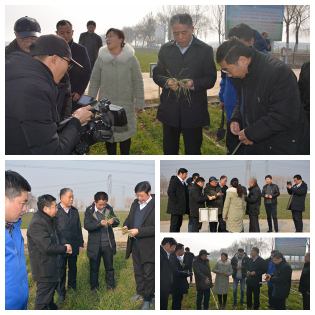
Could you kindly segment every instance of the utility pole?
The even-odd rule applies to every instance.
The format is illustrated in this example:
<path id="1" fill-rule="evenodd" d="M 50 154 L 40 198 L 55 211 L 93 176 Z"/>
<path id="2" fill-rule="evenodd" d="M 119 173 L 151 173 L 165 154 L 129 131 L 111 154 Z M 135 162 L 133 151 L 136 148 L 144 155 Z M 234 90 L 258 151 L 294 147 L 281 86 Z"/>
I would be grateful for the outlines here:
<path id="1" fill-rule="evenodd" d="M 124 208 L 124 204 L 125 194 L 125 186 L 122 186 L 122 210 Z"/>
<path id="2" fill-rule="evenodd" d="M 109 174 L 108 179 L 108 196 L 110 196 L 112 195 L 112 176 L 113 175 Z M 111 199 L 109 197 L 107 198 Z"/>
<path id="3" fill-rule="evenodd" d="M 252 173 L 251 172 L 251 161 L 245 161 L 246 167 L 245 183 L 245 186 L 249 184 L 248 183 Z"/>
<path id="4" fill-rule="evenodd" d="M 265 162 L 265 176 L 269 174 L 269 162 L 267 159 Z"/>

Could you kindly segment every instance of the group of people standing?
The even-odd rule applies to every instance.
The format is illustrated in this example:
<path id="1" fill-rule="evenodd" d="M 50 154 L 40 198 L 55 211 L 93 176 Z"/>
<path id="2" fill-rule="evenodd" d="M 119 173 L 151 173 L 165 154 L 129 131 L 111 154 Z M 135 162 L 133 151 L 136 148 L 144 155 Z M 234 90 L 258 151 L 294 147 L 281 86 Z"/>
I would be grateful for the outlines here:
<path id="1" fill-rule="evenodd" d="M 60 192 L 60 203 L 56 203 L 56 198 L 48 194 L 40 196 L 37 203 L 38 210 L 33 214 L 27 230 L 27 243 L 32 276 L 37 286 L 34 310 L 57 310 L 58 306 L 54 302 L 54 295 L 57 290 L 59 303 L 63 303 L 69 290 L 77 291 L 77 259 L 84 249 L 84 242 L 79 212 L 73 205 L 74 197 L 72 189 L 63 187 Z M 151 310 L 155 292 L 155 251 L 154 247 L 155 231 L 155 199 L 151 192 L 150 182 L 139 182 L 135 187 L 136 198 L 131 205 L 130 211 L 123 224 L 122 234 L 128 233 L 127 245 L 125 259 L 132 257 L 137 294 L 129 299 L 134 302 L 143 300 L 141 310 Z M 11 171 L 6 171 L 6 281 L 5 285 L 6 293 L 6 309 L 27 309 L 29 291 L 24 250 L 24 240 L 19 229 L 22 215 L 26 210 L 27 193 L 32 190 L 27 181 L 18 173 Z M 106 274 L 105 279 L 108 292 L 116 289 L 114 256 L 116 252 L 114 229 L 121 223 L 108 203 L 108 195 L 101 191 L 95 194 L 93 204 L 86 209 L 84 217 L 84 227 L 88 232 L 88 240 L 86 249 L 90 267 L 90 282 L 91 294 L 95 295 L 99 290 L 99 269 L 102 258 Z M 68 270 L 68 282 L 66 287 L 67 268 Z"/>
<path id="2" fill-rule="evenodd" d="M 239 248 L 236 254 L 229 259 L 228 254 L 223 252 L 211 270 L 210 263 L 208 257 L 209 253 L 205 249 L 200 250 L 199 255 L 194 257 L 187 246 L 184 253 L 184 246 L 173 238 L 164 238 L 161 243 L 160 250 L 160 295 L 160 309 L 165 311 L 168 307 L 168 303 L 169 295 L 172 294 L 172 310 L 180 310 L 184 294 L 188 294 L 189 286 L 187 279 L 193 275 L 195 279 L 195 283 L 197 291 L 196 306 L 196 310 L 201 310 L 203 305 L 204 310 L 209 310 L 210 291 L 213 287 L 213 293 L 217 295 L 218 303 L 218 309 L 225 309 L 227 302 L 227 296 L 229 292 L 230 283 L 229 279 L 231 275 L 233 279 L 233 307 L 237 307 L 238 303 L 238 285 L 240 282 L 240 293 L 239 302 L 241 306 L 247 304 L 247 310 L 253 309 L 258 310 L 260 306 L 260 290 L 264 279 L 268 286 L 268 308 L 278 310 L 286 310 L 286 300 L 290 293 L 292 277 L 292 269 L 289 263 L 287 262 L 282 253 L 277 250 L 272 250 L 269 258 L 265 260 L 259 255 L 259 248 L 253 247 L 250 252 L 250 257 L 246 254 L 243 248 Z M 310 309 L 310 253 L 306 253 L 304 258 L 305 262 L 301 275 L 299 289 L 303 296 L 303 310 Z M 190 259 L 187 266 L 185 262 L 186 256 L 193 256 L 192 265 L 193 273 L 189 271 Z M 212 273 L 215 273 L 215 279 L 213 284 Z M 246 286 L 246 302 L 244 301 L 245 293 Z M 183 253 L 185 258 L 182 260 Z"/>
<path id="3" fill-rule="evenodd" d="M 171 215 L 170 224 L 170 232 L 179 232 L 182 225 L 183 215 L 189 215 L 188 232 L 198 232 L 202 227 L 202 222 L 200 222 L 199 211 L 200 208 L 216 208 L 218 213 L 218 222 L 209 222 L 209 232 L 244 232 L 243 218 L 245 214 L 249 216 L 249 232 L 260 232 L 259 219 L 262 197 L 264 200 L 264 204 L 267 216 L 268 232 L 279 232 L 279 227 L 277 213 L 277 199 L 280 195 L 279 187 L 272 182 L 272 175 L 265 175 L 265 184 L 261 190 L 257 183 L 257 179 L 252 177 L 249 181 L 249 188 L 242 186 L 237 178 L 233 178 L 230 182 L 230 187 L 227 186 L 227 176 L 222 175 L 219 180 L 214 176 L 210 177 L 208 182 L 204 188 L 205 180 L 199 173 L 195 173 L 185 182 L 188 175 L 188 170 L 184 168 L 179 168 L 177 176 L 173 175 L 170 180 L 167 192 L 168 196 L 167 213 Z M 294 186 L 288 181 L 287 190 L 290 195 L 289 203 L 287 209 L 291 210 L 296 232 L 303 232 L 303 227 L 302 214 L 305 210 L 305 200 L 307 193 L 307 185 L 302 179 L 301 175 L 294 175 Z"/>

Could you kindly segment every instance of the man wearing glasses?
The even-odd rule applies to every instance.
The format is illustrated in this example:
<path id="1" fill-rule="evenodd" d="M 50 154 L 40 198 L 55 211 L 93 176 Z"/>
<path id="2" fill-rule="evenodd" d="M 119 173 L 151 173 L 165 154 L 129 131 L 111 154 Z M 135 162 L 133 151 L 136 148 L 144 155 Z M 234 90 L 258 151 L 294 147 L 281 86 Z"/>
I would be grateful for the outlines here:
<path id="1" fill-rule="evenodd" d="M 26 16 L 19 19 L 15 22 L 14 27 L 14 33 L 16 38 L 5 48 L 5 54 L 6 56 L 16 51 L 24 52 L 26 53 L 30 53 L 29 45 L 39 37 L 41 32 L 41 28 L 39 24 L 36 19 L 32 18 Z"/>
<path id="2" fill-rule="evenodd" d="M 86 123 L 94 115 L 86 108 L 82 108 L 73 113 L 73 117 L 67 125 L 61 132 L 57 133 L 57 124 L 60 120 L 60 111 L 58 98 L 61 97 L 58 91 L 58 84 L 64 75 L 73 64 L 77 67 L 83 67 L 72 58 L 71 51 L 66 41 L 58 35 L 44 35 L 40 37 L 29 46 L 30 52 L 29 54 L 22 53 L 17 51 L 7 56 L 6 61 L 5 107 L 6 107 L 5 117 L 6 154 L 70 154 L 78 141 L 81 124 Z"/>
<path id="3" fill-rule="evenodd" d="M 63 242 L 56 223 L 55 217 L 58 210 L 56 200 L 53 196 L 46 194 L 47 195 L 40 196 L 37 203 L 38 211 L 34 213 L 27 229 L 27 240 L 29 256 L 33 280 L 37 282 L 37 287 L 34 310 L 57 310 L 57 306 L 54 302 L 54 294 L 60 278 L 60 270 L 62 267 L 62 254 L 72 254 L 72 248 L 70 244 L 62 244 Z"/>
<path id="4" fill-rule="evenodd" d="M 137 294 L 129 299 L 135 302 L 143 298 L 142 310 L 150 310 L 152 305 L 152 300 L 154 297 L 155 289 L 155 196 L 151 194 L 151 187 L 149 182 L 145 181 L 137 184 L 135 188 L 136 198 L 131 206 L 129 214 L 124 223 L 124 229 L 121 234 L 126 234 L 128 229 L 129 233 L 126 254 L 126 258 L 127 260 L 132 252 Z"/>
<path id="5" fill-rule="evenodd" d="M 278 155 L 297 154 L 309 154 L 310 150 L 309 124 L 300 99 L 296 76 L 290 68 L 279 60 L 248 46 L 243 42 L 234 36 L 219 46 L 216 56 L 217 61 L 228 77 L 232 77 L 238 87 L 238 102 L 231 117 L 231 132 L 239 137 L 245 146 L 244 154 L 273 154 Z"/>

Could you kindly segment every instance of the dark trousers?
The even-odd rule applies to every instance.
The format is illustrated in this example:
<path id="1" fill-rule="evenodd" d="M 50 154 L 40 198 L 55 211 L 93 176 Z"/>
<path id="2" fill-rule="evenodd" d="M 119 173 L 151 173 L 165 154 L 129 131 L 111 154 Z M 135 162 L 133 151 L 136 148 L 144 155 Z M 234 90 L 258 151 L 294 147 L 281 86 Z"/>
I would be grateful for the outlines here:
<path id="1" fill-rule="evenodd" d="M 247 298 L 247 307 L 250 308 L 252 307 L 252 295 L 254 295 L 254 310 L 258 310 L 258 309 L 260 305 L 260 286 L 254 287 L 247 284 L 247 290 L 246 294 Z"/>
<path id="2" fill-rule="evenodd" d="M 284 299 L 274 298 L 275 311 L 276 310 L 286 310 L 286 299 Z"/>
<path id="3" fill-rule="evenodd" d="M 226 227 L 226 222 L 223 220 L 222 215 L 223 214 L 218 214 L 218 222 L 209 222 L 210 232 L 227 232 Z"/>
<path id="4" fill-rule="evenodd" d="M 179 155 L 179 143 L 180 135 L 182 132 L 185 148 L 185 155 L 201 155 L 201 147 L 203 138 L 202 131 L 202 127 L 194 128 L 189 128 L 173 127 L 163 123 L 163 147 L 164 155 Z"/>
<path id="5" fill-rule="evenodd" d="M 218 297 L 219 305 L 222 305 L 222 303 L 225 307 L 227 299 L 227 294 L 218 294 Z"/>
<path id="6" fill-rule="evenodd" d="M 235 135 L 231 132 L 230 127 L 230 123 L 227 119 L 226 126 L 226 139 L 227 155 L 231 155 L 239 143 L 240 142 L 239 137 L 238 135 Z M 243 155 L 244 147 L 243 143 L 239 148 L 234 154 L 235 155 Z"/>
<path id="7" fill-rule="evenodd" d="M 37 282 L 37 287 L 34 310 L 57 310 L 57 306 L 54 302 L 54 294 L 56 289 L 58 285 L 58 282 Z"/>
<path id="8" fill-rule="evenodd" d="M 278 227 L 277 210 L 277 205 L 273 205 L 269 203 L 266 203 L 265 206 L 267 216 L 268 228 L 269 226 L 269 231 L 272 231 L 272 220 L 273 219 L 274 226 L 275 232 L 278 232 Z M 272 217 L 272 219 L 270 218 Z"/>
<path id="9" fill-rule="evenodd" d="M 303 232 L 303 226 L 302 215 L 302 211 L 298 211 L 292 210 L 292 216 L 294 223 L 296 231 L 297 232 Z"/>
<path id="10" fill-rule="evenodd" d="M 192 232 L 199 232 L 199 231 L 202 227 L 202 222 L 199 222 L 199 217 L 193 217 L 193 227 Z"/>
<path id="11" fill-rule="evenodd" d="M 260 232 L 259 222 L 258 219 L 258 215 L 249 215 L 249 232 Z"/>
<path id="12" fill-rule="evenodd" d="M 98 256 L 96 261 L 91 259 L 90 260 L 90 282 L 91 290 L 99 289 L 99 286 L 98 277 L 101 258 L 103 258 L 103 261 L 106 272 L 105 281 L 106 279 L 107 289 L 114 289 L 115 287 L 114 273 L 113 260 L 113 254 L 112 250 L 109 245 L 104 247 L 100 247 L 99 250 Z"/>
<path id="13" fill-rule="evenodd" d="M 193 224 L 193 217 L 191 216 L 189 216 L 188 228 L 188 232 L 192 232 Z"/>
<path id="14" fill-rule="evenodd" d="M 272 286 L 268 286 L 268 295 L 270 308 L 273 308 L 271 309 L 275 308 L 274 298 L 272 296 L 273 288 Z"/>
<path id="15" fill-rule="evenodd" d="M 192 264 L 188 265 L 185 264 L 184 269 L 189 272 L 192 272 Z M 190 284 L 192 281 L 192 274 L 190 277 Z"/>
<path id="16" fill-rule="evenodd" d="M 310 295 L 305 292 L 302 292 L 303 302 L 303 310 L 310 310 Z"/>
<path id="17" fill-rule="evenodd" d="M 132 243 L 132 255 L 134 270 L 136 284 L 136 288 L 137 294 L 143 296 L 145 301 L 151 301 L 154 296 L 155 288 L 155 263 L 147 263 L 141 264 L 140 248 L 138 244 Z"/>
<path id="18" fill-rule="evenodd" d="M 181 229 L 182 223 L 183 215 L 171 215 L 170 226 L 170 232 L 180 232 L 180 227 Z"/>
<path id="19" fill-rule="evenodd" d="M 170 288 L 164 288 L 160 287 L 160 310 L 167 310 L 168 306 L 168 302 L 169 292 Z"/>
<path id="20" fill-rule="evenodd" d="M 196 302 L 197 306 L 197 310 L 201 310 L 202 299 L 204 299 L 203 302 L 204 310 L 208 310 L 209 308 L 210 292 L 210 288 L 208 289 L 197 289 L 197 300 Z"/>
<path id="21" fill-rule="evenodd" d="M 68 269 L 69 267 L 68 276 L 68 290 L 71 289 L 76 290 L 76 286 L 77 266 L 77 256 L 64 256 L 63 259 L 63 265 L 61 269 L 60 270 L 60 282 L 58 283 L 57 292 L 59 296 L 65 296 L 66 291 L 65 287 L 66 279 L 66 274 L 67 264 L 68 262 Z"/>
<path id="22" fill-rule="evenodd" d="M 121 155 L 129 155 L 131 143 L 131 138 L 128 139 L 124 141 L 120 142 L 119 141 L 120 147 L 120 151 Z M 109 143 L 111 142 L 105 142 L 106 148 L 108 155 L 116 155 L 117 153 L 117 142 Z"/>
<path id="23" fill-rule="evenodd" d="M 181 303 L 183 299 L 183 294 L 175 293 L 176 294 L 172 294 L 172 310 L 181 310 Z"/>

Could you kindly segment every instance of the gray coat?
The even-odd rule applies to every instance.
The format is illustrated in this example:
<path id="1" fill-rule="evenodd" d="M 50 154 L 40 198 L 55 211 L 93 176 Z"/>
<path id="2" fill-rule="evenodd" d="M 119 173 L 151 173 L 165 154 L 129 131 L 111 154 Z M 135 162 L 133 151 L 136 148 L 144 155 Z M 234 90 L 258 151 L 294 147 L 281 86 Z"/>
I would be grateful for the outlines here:
<path id="1" fill-rule="evenodd" d="M 244 195 L 240 198 L 237 193 L 237 189 L 233 187 L 231 187 L 227 190 L 226 195 L 226 197 L 224 205 L 223 213 L 222 217 L 224 218 L 227 217 L 226 225 L 226 229 L 230 232 L 236 233 L 238 232 L 242 232 L 243 230 L 243 218 L 245 206 L 245 202 Z"/>
<path id="2" fill-rule="evenodd" d="M 126 126 L 120 127 L 111 127 L 114 132 L 111 142 L 119 142 L 127 140 L 136 134 L 137 128 L 137 123 L 135 111 L 135 108 L 142 109 L 144 108 L 144 90 L 143 79 L 139 63 L 137 59 L 134 55 L 134 50 L 130 45 L 126 44 L 126 45 L 116 59 L 115 59 L 106 46 L 101 48 L 99 51 L 99 55 L 95 63 L 91 76 L 88 95 L 96 98 L 99 92 L 98 101 L 105 98 L 110 100 L 112 104 L 120 106 L 124 108 L 126 112 L 128 123 Z"/>
<path id="3" fill-rule="evenodd" d="M 231 262 L 228 258 L 224 264 L 221 259 L 218 259 L 217 263 L 215 265 L 212 270 L 216 275 L 214 287 L 214 293 L 219 294 L 227 294 L 229 290 L 229 276 L 233 274 L 233 270 L 232 267 Z M 219 271 L 221 271 L 228 274 L 227 275 L 227 276 L 223 274 L 220 274 Z"/>

